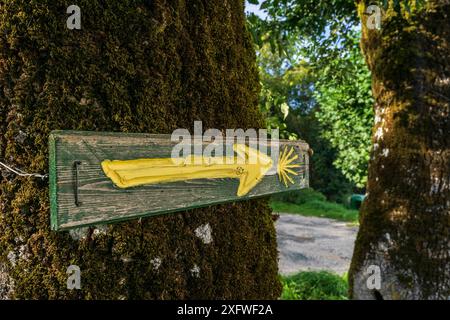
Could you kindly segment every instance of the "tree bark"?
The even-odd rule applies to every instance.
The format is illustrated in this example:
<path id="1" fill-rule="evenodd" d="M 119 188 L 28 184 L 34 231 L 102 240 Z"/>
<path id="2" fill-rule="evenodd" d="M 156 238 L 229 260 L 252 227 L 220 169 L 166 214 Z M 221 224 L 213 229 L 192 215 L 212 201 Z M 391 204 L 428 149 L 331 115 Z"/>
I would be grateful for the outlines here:
<path id="1" fill-rule="evenodd" d="M 29 172 L 47 172 L 48 151 L 47 140 L 50 130 L 61 129 L 161 133 L 170 133 L 177 128 L 192 128 L 195 120 L 203 120 L 203 128 L 256 128 L 264 126 L 257 107 L 259 86 L 254 50 L 245 26 L 244 3 L 240 0 L 153 0 L 80 0 L 76 3 L 81 9 L 81 30 L 69 30 L 66 26 L 68 1 L 62 0 L 8 0 L 0 3 L 0 161 Z M 252 299 L 278 298 L 281 290 L 277 275 L 277 253 L 274 227 L 266 200 L 224 205 L 165 216 L 70 232 L 50 232 L 48 181 L 29 177 L 19 177 L 2 168 L 0 191 L 0 299 L 38 298 L 59 299 L 185 299 L 195 298 Z M 72 264 L 81 268 L 81 290 L 68 290 L 66 270 Z M 211 231 L 212 242 L 205 242 L 194 233 L 198 227 Z"/>
<path id="2" fill-rule="evenodd" d="M 373 149 L 369 169 L 369 179 L 366 199 L 361 210 L 360 225 L 349 276 L 351 296 L 356 299 L 450 299 L 450 116 L 450 4 L 448 0 L 431 0 L 422 8 L 412 8 L 411 13 L 404 9 L 400 12 L 390 9 L 384 13 L 381 30 L 369 30 L 366 23 L 368 17 L 364 13 L 370 1 L 358 1 L 363 25 L 362 48 L 372 73 L 372 85 L 375 102 L 375 125 L 373 131 Z M 368 269 L 373 264 L 381 269 L 381 289 L 366 285 L 369 277 Z"/>

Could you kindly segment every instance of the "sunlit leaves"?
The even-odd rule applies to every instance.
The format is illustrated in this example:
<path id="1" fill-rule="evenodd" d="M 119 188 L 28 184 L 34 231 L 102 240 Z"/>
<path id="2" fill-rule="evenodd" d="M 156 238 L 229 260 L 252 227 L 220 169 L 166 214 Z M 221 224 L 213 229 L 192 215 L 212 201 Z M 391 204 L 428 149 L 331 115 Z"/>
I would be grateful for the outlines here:
<path id="1" fill-rule="evenodd" d="M 320 135 L 327 140 L 336 153 L 334 164 L 347 178 L 359 187 L 363 187 L 367 179 L 367 166 L 371 141 L 370 136 L 373 119 L 370 75 L 358 46 L 359 38 L 358 30 L 359 22 L 354 0 L 264 0 L 259 2 L 269 16 L 265 21 L 254 15 L 249 16 L 249 28 L 253 35 L 257 48 L 262 87 L 260 108 L 266 115 L 268 127 L 276 127 L 280 129 L 282 138 L 292 137 L 285 123 L 289 109 L 295 109 L 296 116 L 309 117 L 311 112 L 315 113 L 314 117 L 320 122 Z"/>
<path id="2" fill-rule="evenodd" d="M 340 169 L 346 177 L 360 187 L 364 186 L 367 180 L 367 167 L 371 142 L 370 136 L 373 123 L 371 84 L 370 74 L 358 47 L 358 38 L 355 33 L 354 43 L 352 47 L 347 48 L 347 54 L 337 58 L 327 67 L 318 72 L 319 79 L 316 83 L 315 97 L 320 107 L 316 115 L 323 128 L 322 134 L 324 138 L 328 140 L 332 146 L 338 150 L 337 157 L 334 163 L 336 167 Z"/>

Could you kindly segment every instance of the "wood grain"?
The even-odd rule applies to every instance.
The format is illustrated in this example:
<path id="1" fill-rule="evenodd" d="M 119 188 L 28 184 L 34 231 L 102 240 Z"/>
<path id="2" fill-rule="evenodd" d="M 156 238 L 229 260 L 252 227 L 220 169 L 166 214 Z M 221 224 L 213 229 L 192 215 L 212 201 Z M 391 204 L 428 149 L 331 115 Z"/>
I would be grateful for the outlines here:
<path id="1" fill-rule="evenodd" d="M 50 171 L 51 225 L 52 230 L 67 230 L 72 228 L 117 222 L 130 219 L 163 214 L 228 202 L 238 201 L 308 187 L 309 181 L 309 147 L 304 141 L 280 141 L 280 147 L 293 146 L 301 161 L 301 174 L 293 177 L 295 183 L 287 187 L 279 181 L 277 175 L 268 175 L 244 197 L 239 197 L 235 194 L 240 182 L 236 179 L 201 179 L 142 186 L 126 189 L 117 188 L 103 172 L 100 163 L 104 160 L 128 160 L 140 158 L 170 158 L 173 146 L 178 142 L 171 142 L 171 135 L 164 135 L 67 131 L 52 131 L 49 140 L 50 155 L 49 159 Z M 79 160 L 77 179 L 73 164 Z M 77 189 L 79 205 L 75 204 L 75 193 Z M 205 142 L 203 147 L 209 144 Z"/>

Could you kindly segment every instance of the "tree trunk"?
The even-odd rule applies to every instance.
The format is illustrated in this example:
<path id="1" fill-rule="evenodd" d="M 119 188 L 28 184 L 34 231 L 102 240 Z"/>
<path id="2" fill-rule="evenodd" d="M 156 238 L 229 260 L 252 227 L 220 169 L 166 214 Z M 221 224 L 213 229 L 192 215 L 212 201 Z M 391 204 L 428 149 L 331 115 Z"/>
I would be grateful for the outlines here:
<path id="1" fill-rule="evenodd" d="M 252 42 L 246 30 L 243 1 L 239 0 L 153 0 L 80 0 L 76 3 L 81 9 L 81 30 L 69 30 L 66 26 L 68 1 L 62 0 L 10 0 L 0 6 L 0 161 L 29 172 L 46 172 L 48 157 L 47 138 L 51 130 L 60 129 L 160 133 L 170 133 L 177 128 L 192 128 L 194 120 L 203 120 L 203 128 L 258 128 L 264 123 L 257 109 L 259 85 Z M 201 299 L 208 298 L 241 299 L 278 298 L 281 289 L 277 276 L 277 256 L 275 232 L 269 208 L 264 200 L 224 205 L 165 216 L 70 232 L 50 232 L 48 181 L 29 177 L 19 177 L 2 168 L 0 190 L 0 298 L 99 299 Z M 66 271 L 70 264 L 81 268 L 81 290 L 68 290 Z M 212 242 L 197 237 L 195 229 L 211 230 Z"/>
<path id="2" fill-rule="evenodd" d="M 369 30 L 365 21 L 369 16 L 363 14 L 370 1 L 358 3 L 363 25 L 362 47 L 372 73 L 376 117 L 373 138 L 373 148 L 369 172 L 368 193 L 361 212 L 360 226 L 350 271 L 350 293 L 354 299 L 450 299 L 450 116 L 450 3 L 446 0 L 428 1 L 424 8 L 412 8 L 411 14 L 404 10 L 400 13 L 388 9 L 383 16 L 381 30 Z M 370 265 L 380 267 L 381 288 L 374 288 L 371 276 L 376 275 Z"/>

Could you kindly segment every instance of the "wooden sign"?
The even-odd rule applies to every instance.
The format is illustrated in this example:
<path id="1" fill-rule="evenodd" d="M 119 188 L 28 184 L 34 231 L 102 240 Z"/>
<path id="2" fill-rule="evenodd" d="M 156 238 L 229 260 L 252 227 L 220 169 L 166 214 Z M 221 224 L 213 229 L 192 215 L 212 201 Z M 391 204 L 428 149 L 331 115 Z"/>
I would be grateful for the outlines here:
<path id="1" fill-rule="evenodd" d="M 255 141 L 248 139 L 241 141 L 224 142 L 219 145 L 192 139 L 192 144 L 197 143 L 190 155 L 173 156 L 174 147 L 180 146 L 180 142 L 173 142 L 170 135 L 86 132 L 74 131 L 53 131 L 49 138 L 50 160 L 50 182 L 51 226 L 53 230 L 66 230 L 79 227 L 110 223 L 136 218 L 162 214 L 223 203 L 248 199 L 308 187 L 309 146 L 304 141 L 280 141 L 278 145 L 270 141 Z M 227 150 L 226 156 L 217 154 L 217 150 Z"/>

